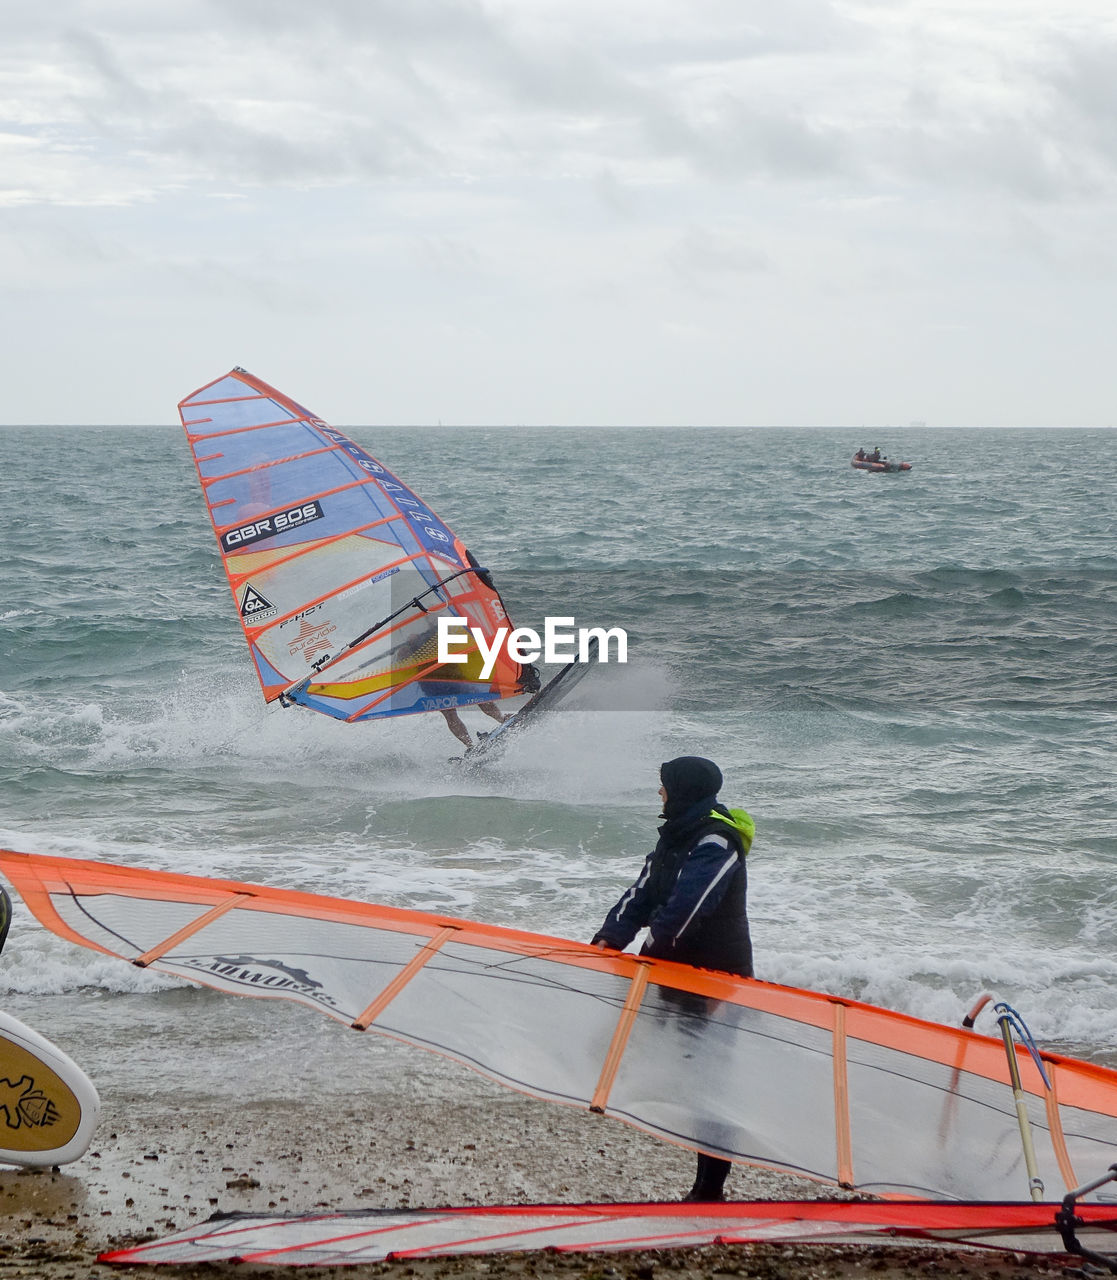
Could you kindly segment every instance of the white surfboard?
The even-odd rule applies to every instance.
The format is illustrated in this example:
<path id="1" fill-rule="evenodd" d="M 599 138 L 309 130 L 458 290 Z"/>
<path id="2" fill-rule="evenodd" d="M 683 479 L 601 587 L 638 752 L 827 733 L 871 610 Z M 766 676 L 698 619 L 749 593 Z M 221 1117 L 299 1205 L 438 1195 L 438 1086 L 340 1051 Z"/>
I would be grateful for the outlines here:
<path id="1" fill-rule="evenodd" d="M 100 1101 L 93 1083 L 71 1059 L 47 1039 L 9 1015 L 0 1012 L 0 1162 L 38 1168 L 58 1165 L 78 1159 L 88 1147 L 100 1112 Z"/>

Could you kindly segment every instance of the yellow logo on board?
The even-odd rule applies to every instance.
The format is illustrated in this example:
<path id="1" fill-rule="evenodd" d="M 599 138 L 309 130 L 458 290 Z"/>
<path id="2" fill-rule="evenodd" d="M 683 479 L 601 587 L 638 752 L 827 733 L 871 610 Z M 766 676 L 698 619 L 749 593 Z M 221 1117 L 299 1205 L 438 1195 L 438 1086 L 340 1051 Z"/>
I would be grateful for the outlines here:
<path id="1" fill-rule="evenodd" d="M 32 1077 L 24 1075 L 15 1084 L 8 1078 L 0 1079 L 0 1112 L 8 1129 L 19 1129 L 21 1125 L 43 1127 L 54 1124 L 59 1118 L 58 1108 L 36 1085 Z"/>
<path id="2" fill-rule="evenodd" d="M 78 1130 L 82 1116 L 81 1104 L 71 1089 L 47 1064 L 23 1047 L 0 1037 L 0 1146 L 13 1151 L 44 1151 L 65 1146 Z"/>

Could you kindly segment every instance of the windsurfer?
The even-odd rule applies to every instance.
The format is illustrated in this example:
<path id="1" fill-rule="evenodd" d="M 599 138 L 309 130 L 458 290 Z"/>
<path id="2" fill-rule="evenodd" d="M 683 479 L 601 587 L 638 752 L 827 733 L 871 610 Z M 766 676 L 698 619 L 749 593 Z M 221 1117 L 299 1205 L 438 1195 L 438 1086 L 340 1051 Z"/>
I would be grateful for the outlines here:
<path id="1" fill-rule="evenodd" d="M 432 633 L 413 623 L 411 633 L 401 632 L 402 637 L 392 648 L 393 666 L 399 672 L 410 672 L 417 681 L 420 692 L 434 701 L 451 732 L 469 751 L 476 745 L 456 706 L 438 706 L 437 702 L 451 700 L 454 686 L 466 681 L 480 682 L 480 655 L 473 651 L 465 664 L 440 664 L 433 658 L 438 647 Z M 517 693 L 533 693 L 540 687 L 539 672 L 533 665 L 524 664 L 519 667 Z M 494 700 L 473 705 L 498 723 L 503 723 L 509 716 L 501 711 Z"/>
<path id="2" fill-rule="evenodd" d="M 747 879 L 745 861 L 756 825 L 744 809 L 730 810 L 716 800 L 724 778 L 716 763 L 704 758 L 688 756 L 665 762 L 660 770 L 663 823 L 655 849 L 649 854 L 635 883 L 621 896 L 592 940 L 596 947 L 624 949 L 643 927 L 649 929 L 640 953 L 747 977 L 753 976 L 752 951 L 747 914 Z M 699 1153 L 696 1180 L 685 1200 L 706 1202 L 724 1200 L 723 1188 L 731 1166 L 730 1161 Z"/>
<path id="3" fill-rule="evenodd" d="M 476 744 L 456 709 L 442 709 L 443 716 L 451 732 L 466 748 L 468 753 Z M 540 678 L 538 670 L 533 665 L 525 664 L 520 667 L 519 676 L 520 693 L 535 693 L 540 687 Z M 487 569 L 482 568 L 473 554 L 467 549 L 464 553 L 469 564 L 475 571 L 481 582 L 492 590 L 497 590 Z M 500 711 L 495 702 L 477 703 L 478 709 L 498 723 L 502 723 L 512 717 Z"/>

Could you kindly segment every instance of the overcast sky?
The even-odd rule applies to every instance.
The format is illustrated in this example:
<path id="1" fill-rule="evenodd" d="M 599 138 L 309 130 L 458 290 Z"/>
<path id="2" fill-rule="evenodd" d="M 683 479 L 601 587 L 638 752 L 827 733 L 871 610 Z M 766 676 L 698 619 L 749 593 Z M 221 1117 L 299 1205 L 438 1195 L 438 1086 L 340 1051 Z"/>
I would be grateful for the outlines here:
<path id="1" fill-rule="evenodd" d="M 1117 421 L 1117 4 L 1100 0 L 91 0 L 0 0 L 1 422 L 171 423 L 179 398 L 239 363 L 337 424 L 501 424 L 1106 425 Z"/>

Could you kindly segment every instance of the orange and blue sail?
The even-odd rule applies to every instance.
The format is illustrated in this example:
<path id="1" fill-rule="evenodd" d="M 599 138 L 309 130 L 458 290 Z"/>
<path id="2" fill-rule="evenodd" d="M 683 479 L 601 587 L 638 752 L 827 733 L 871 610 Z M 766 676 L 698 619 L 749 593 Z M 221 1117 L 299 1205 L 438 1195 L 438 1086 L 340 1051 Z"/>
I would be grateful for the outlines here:
<path id="1" fill-rule="evenodd" d="M 349 722 L 441 710 L 514 696 L 521 692 L 521 667 L 500 647 L 490 674 L 482 679 L 482 655 L 474 648 L 463 663 L 438 663 L 437 620 L 447 614 L 466 619 L 491 651 L 498 628 L 511 626 L 492 579 L 448 526 L 409 487 L 350 438 L 274 388 L 238 367 L 181 400 L 179 409 L 239 617 L 266 701 L 300 705 Z"/>

